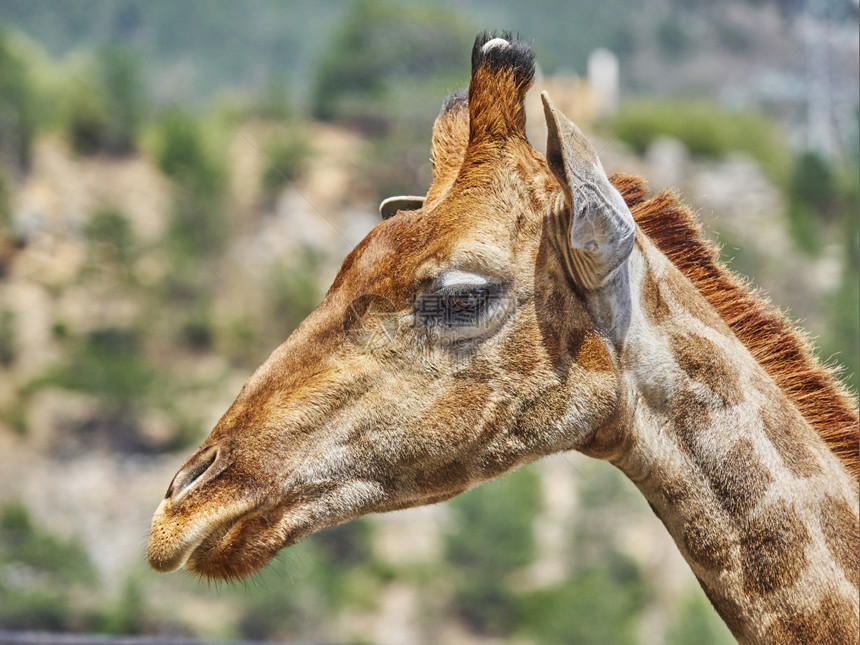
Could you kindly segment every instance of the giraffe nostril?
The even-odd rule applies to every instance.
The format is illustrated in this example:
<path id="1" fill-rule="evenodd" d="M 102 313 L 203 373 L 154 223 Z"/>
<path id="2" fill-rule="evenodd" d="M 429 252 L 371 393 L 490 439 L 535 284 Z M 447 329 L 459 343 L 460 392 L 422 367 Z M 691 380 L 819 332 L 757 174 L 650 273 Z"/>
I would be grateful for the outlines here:
<path id="1" fill-rule="evenodd" d="M 218 449 L 212 446 L 195 457 L 188 463 L 176 474 L 167 491 L 164 499 L 175 499 L 179 497 L 198 480 L 205 473 L 206 473 L 215 462 L 218 456 Z"/>

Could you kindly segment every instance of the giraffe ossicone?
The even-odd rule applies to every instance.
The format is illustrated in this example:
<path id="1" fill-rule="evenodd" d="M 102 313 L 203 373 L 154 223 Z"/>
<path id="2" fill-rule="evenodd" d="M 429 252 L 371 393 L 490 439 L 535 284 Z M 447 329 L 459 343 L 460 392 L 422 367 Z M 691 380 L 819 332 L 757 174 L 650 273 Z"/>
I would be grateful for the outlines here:
<path id="1" fill-rule="evenodd" d="M 253 375 L 201 446 L 180 469 L 153 517 L 146 556 L 161 572 L 182 568 L 213 578 L 239 578 L 260 569 L 281 549 L 320 529 L 370 513 L 440 502 L 544 455 L 574 449 L 611 462 L 635 482 L 667 529 L 717 610 L 739 641 L 754 643 L 839 643 L 858 642 L 858 542 L 857 413 L 854 402 L 829 372 L 817 364 L 801 335 L 722 266 L 689 212 L 670 192 L 649 197 L 642 179 L 605 173 L 592 147 L 571 122 L 545 99 L 548 136 L 546 159 L 526 139 L 524 97 L 535 76 L 532 49 L 504 34 L 505 47 L 484 33 L 475 40 L 468 94 L 447 99 L 432 131 L 433 180 L 420 207 L 391 211 L 347 257 L 324 300 Z"/>

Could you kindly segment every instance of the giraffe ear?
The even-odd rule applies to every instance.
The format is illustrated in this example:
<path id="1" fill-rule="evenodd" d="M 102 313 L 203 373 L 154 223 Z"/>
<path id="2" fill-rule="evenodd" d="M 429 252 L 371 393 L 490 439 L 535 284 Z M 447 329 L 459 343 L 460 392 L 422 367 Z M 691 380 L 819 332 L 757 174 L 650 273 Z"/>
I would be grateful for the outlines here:
<path id="1" fill-rule="evenodd" d="M 399 211 L 408 211 L 420 209 L 424 205 L 425 198 L 421 196 L 395 196 L 384 199 L 380 204 L 379 209 L 380 216 L 384 220 L 390 218 Z"/>
<path id="2" fill-rule="evenodd" d="M 612 186 L 593 148 L 579 129 L 552 104 L 546 92 L 542 96 L 548 131 L 546 158 L 549 166 L 562 185 L 571 220 L 569 236 L 572 272 L 575 282 L 589 291 L 604 285 L 613 273 L 626 261 L 634 245 L 636 227 L 631 213 L 619 192 Z"/>

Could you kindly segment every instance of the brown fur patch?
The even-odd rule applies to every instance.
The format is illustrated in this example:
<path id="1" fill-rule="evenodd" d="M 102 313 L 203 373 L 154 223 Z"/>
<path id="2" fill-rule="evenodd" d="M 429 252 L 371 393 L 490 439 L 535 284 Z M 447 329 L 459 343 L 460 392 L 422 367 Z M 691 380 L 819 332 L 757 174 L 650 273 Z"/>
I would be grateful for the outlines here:
<path id="1" fill-rule="evenodd" d="M 576 363 L 581 367 L 589 371 L 612 371 L 613 367 L 609 354 L 603 342 L 599 336 L 590 331 L 585 336 L 583 340 L 574 337 L 570 340 L 577 341 L 576 345 L 569 347 Z"/>
<path id="2" fill-rule="evenodd" d="M 682 502 L 689 497 L 689 489 L 685 482 L 666 471 L 655 469 L 652 478 L 657 482 L 658 492 L 669 506 L 674 506 Z"/>
<path id="3" fill-rule="evenodd" d="M 761 501 L 773 479 L 770 473 L 755 456 L 753 442 L 745 438 L 736 442 L 723 459 L 716 462 L 710 459 L 706 473 L 711 486 L 721 505 L 729 514 L 738 519 L 744 520 L 753 508 Z"/>
<path id="4" fill-rule="evenodd" d="M 670 347 L 674 357 L 681 369 L 694 380 L 704 384 L 723 399 L 724 404 L 728 406 L 735 405 L 743 400 L 743 394 L 738 381 L 725 353 L 713 342 L 701 336 L 693 334 L 671 334 L 670 339 Z"/>
<path id="5" fill-rule="evenodd" d="M 857 552 L 860 547 L 860 528 L 856 514 L 844 501 L 835 499 L 827 496 L 819 511 L 819 518 L 828 548 L 852 585 L 856 588 L 860 582 L 860 557 Z"/>
<path id="6" fill-rule="evenodd" d="M 448 98 L 434 124 L 431 148 L 431 157 L 433 169 L 433 180 L 425 199 L 425 205 L 430 207 L 450 189 L 460 171 L 468 142 L 469 132 L 469 113 L 465 95 L 455 95 Z"/>
<path id="7" fill-rule="evenodd" d="M 648 321 L 653 325 L 658 326 L 668 318 L 671 312 L 670 308 L 660 293 L 660 288 L 657 282 L 653 277 L 650 270 L 645 273 L 644 281 L 642 285 L 641 304 Z"/>
<path id="8" fill-rule="evenodd" d="M 671 411 L 673 425 L 677 431 L 677 435 L 688 454 L 694 454 L 699 451 L 695 443 L 695 438 L 701 429 L 709 427 L 712 423 L 709 408 L 692 392 L 686 392 L 679 397 L 679 402 Z"/>
<path id="9" fill-rule="evenodd" d="M 858 619 L 851 603 L 840 598 L 826 597 L 819 607 L 813 611 L 803 614 L 789 614 L 778 618 L 767 628 L 767 642 L 776 645 L 784 645 L 802 643 L 806 645 L 839 645 L 858 642 Z"/>
<path id="10" fill-rule="evenodd" d="M 798 426 L 798 419 L 793 419 L 783 411 L 766 407 L 761 409 L 760 413 L 764 430 L 768 437 L 783 459 L 784 465 L 798 477 L 808 477 L 820 473 L 821 469 L 814 454 L 806 444 L 802 431 Z"/>
<path id="11" fill-rule="evenodd" d="M 721 528 L 715 526 L 715 521 L 706 510 L 700 510 L 692 513 L 683 528 L 683 543 L 692 561 L 709 570 L 728 568 L 730 557 L 730 544 Z"/>
<path id="12" fill-rule="evenodd" d="M 768 509 L 748 525 L 748 530 L 741 540 L 744 591 L 755 596 L 763 596 L 795 583 L 807 565 L 804 548 L 810 538 L 801 518 L 783 502 Z"/>
<path id="13" fill-rule="evenodd" d="M 418 472 L 415 479 L 415 486 L 418 491 L 437 491 L 441 494 L 465 489 L 471 481 L 471 473 L 467 465 L 461 460 L 456 460 L 438 466 L 431 470 Z"/>
<path id="14" fill-rule="evenodd" d="M 610 178 L 628 202 L 635 219 L 642 230 L 658 247 L 692 282 L 823 439 L 856 479 L 858 474 L 858 417 L 855 402 L 835 376 L 833 369 L 821 366 L 815 357 L 805 336 L 792 325 L 759 294 L 752 290 L 719 261 L 716 247 L 704 238 L 695 217 L 672 192 L 664 192 L 646 201 L 642 197 L 647 190 L 644 180 L 614 173 Z"/>
<path id="15" fill-rule="evenodd" d="M 543 365 L 539 352 L 535 352 L 530 338 L 525 334 L 514 334 L 508 335 L 500 349 L 499 356 L 500 365 L 503 365 L 505 370 L 524 376 L 530 376 Z"/>

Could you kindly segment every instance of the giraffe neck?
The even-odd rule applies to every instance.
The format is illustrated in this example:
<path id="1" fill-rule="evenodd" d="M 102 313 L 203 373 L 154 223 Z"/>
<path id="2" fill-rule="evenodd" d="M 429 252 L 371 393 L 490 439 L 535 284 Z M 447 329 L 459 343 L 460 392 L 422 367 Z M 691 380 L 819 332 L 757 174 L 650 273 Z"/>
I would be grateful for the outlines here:
<path id="1" fill-rule="evenodd" d="M 627 300 L 594 304 L 604 310 L 602 317 L 620 321 L 612 330 L 624 383 L 628 422 L 623 451 L 610 459 L 635 482 L 667 528 L 714 605 L 736 637 L 743 642 L 777 643 L 858 642 L 858 489 L 853 478 L 778 387 L 689 282 L 644 238 L 630 257 Z M 621 312 L 609 316 L 606 306 Z"/>

